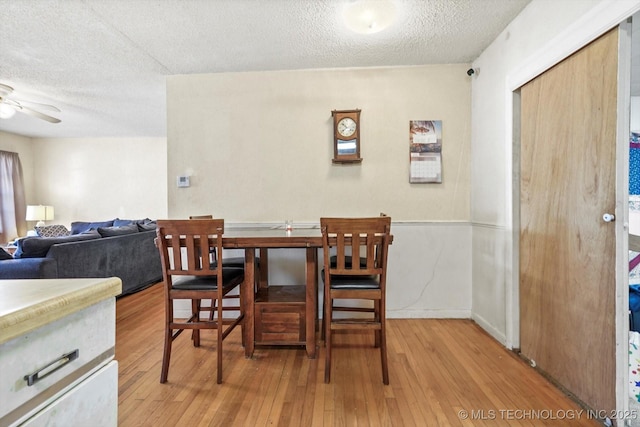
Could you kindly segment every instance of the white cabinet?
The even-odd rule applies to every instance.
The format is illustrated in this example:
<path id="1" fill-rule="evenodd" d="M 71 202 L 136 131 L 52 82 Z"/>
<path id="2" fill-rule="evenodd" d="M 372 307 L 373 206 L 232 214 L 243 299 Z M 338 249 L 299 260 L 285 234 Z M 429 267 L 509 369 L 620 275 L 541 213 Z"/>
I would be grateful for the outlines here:
<path id="1" fill-rule="evenodd" d="M 105 426 L 117 426 L 117 418 L 118 366 L 116 361 L 111 361 L 105 366 L 71 389 L 57 398 L 50 404 L 30 418 L 22 425 L 26 427 L 53 426 L 67 427 L 72 426 L 90 426 L 94 427 Z"/>
<path id="2" fill-rule="evenodd" d="M 36 426 L 117 426 L 117 362 L 113 360 L 115 351 L 115 298 L 121 287 L 119 279 L 62 279 L 54 281 L 0 281 L 0 367 L 0 427 L 21 425 Z M 21 292 L 33 293 L 34 303 L 30 305 Z M 112 281 L 113 289 L 109 286 L 105 287 L 105 281 Z M 6 300 L 16 296 L 12 304 Z M 40 285 L 46 286 L 38 291 Z"/>

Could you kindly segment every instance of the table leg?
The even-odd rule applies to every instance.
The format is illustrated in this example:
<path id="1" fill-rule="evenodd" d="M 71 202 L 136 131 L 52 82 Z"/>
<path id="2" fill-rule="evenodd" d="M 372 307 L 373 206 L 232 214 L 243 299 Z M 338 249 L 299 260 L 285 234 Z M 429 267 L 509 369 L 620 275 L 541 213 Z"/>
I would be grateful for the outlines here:
<path id="1" fill-rule="evenodd" d="M 265 289 L 268 285 L 268 248 L 261 248 L 259 251 L 260 260 L 259 277 L 259 286 L 258 284 L 259 289 Z"/>
<path id="2" fill-rule="evenodd" d="M 316 338 L 317 321 L 318 279 L 317 261 L 318 262 L 317 248 L 308 247 L 306 250 L 306 319 L 306 350 L 309 358 L 316 358 Z"/>
<path id="3" fill-rule="evenodd" d="M 245 345 L 245 357 L 251 358 L 253 354 L 255 341 L 255 310 L 254 312 L 255 300 L 255 248 L 245 248 L 245 262 L 243 292 L 244 317 Z"/>

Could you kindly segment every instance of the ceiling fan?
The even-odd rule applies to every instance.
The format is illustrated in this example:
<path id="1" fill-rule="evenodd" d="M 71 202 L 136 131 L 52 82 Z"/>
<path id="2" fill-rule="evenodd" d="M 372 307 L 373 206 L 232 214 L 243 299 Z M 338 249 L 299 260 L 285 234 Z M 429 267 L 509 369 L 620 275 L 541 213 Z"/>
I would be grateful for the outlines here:
<path id="1" fill-rule="evenodd" d="M 62 120 L 36 110 L 35 108 L 48 111 L 61 112 L 58 108 L 52 105 L 45 104 L 12 98 L 11 95 L 14 89 L 10 86 L 0 83 L 0 118 L 6 119 L 12 117 L 16 111 L 33 116 L 52 123 L 58 123 Z M 34 108 L 30 107 L 24 104 L 32 105 Z"/>

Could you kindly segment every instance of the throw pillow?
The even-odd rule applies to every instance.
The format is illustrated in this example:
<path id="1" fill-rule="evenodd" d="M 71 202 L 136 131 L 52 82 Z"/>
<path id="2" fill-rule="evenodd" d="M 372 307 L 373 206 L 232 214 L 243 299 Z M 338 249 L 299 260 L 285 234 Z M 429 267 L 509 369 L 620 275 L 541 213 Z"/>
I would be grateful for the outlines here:
<path id="1" fill-rule="evenodd" d="M 14 259 L 13 258 L 13 256 L 7 252 L 6 251 L 5 249 L 1 248 L 0 249 L 0 260 Z"/>
<path id="2" fill-rule="evenodd" d="M 34 227 L 35 230 L 38 236 L 43 237 L 54 237 L 67 236 L 71 234 L 69 230 L 63 225 L 51 225 L 49 226 L 45 226 L 37 227 L 39 226 Z"/>
<path id="3" fill-rule="evenodd" d="M 133 223 L 128 225 L 108 227 L 98 227 L 97 231 L 99 232 L 102 237 L 108 237 L 124 235 L 139 232 L 137 224 Z"/>
<path id="4" fill-rule="evenodd" d="M 151 221 L 149 218 L 134 220 L 116 218 L 114 221 L 113 226 L 117 227 L 125 225 L 134 224 L 142 224 Z"/>
<path id="5" fill-rule="evenodd" d="M 99 227 L 109 227 L 113 226 L 114 220 L 108 220 L 110 221 L 94 222 L 87 222 L 77 221 L 71 223 L 71 234 L 73 235 L 82 233 L 91 229 L 96 229 Z"/>
<path id="6" fill-rule="evenodd" d="M 140 231 L 155 231 L 156 229 L 156 222 L 154 221 L 147 221 L 149 222 L 142 223 L 138 223 L 137 225 Z"/>

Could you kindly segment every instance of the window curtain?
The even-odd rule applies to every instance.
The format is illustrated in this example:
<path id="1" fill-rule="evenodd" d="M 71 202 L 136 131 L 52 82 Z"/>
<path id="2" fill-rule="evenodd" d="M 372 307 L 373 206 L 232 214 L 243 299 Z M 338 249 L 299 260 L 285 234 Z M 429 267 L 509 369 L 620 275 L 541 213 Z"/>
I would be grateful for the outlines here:
<path id="1" fill-rule="evenodd" d="M 0 243 L 5 243 L 15 239 L 26 234 L 27 226 L 25 218 L 26 216 L 26 205 L 24 188 L 22 167 L 17 153 L 0 151 Z"/>

